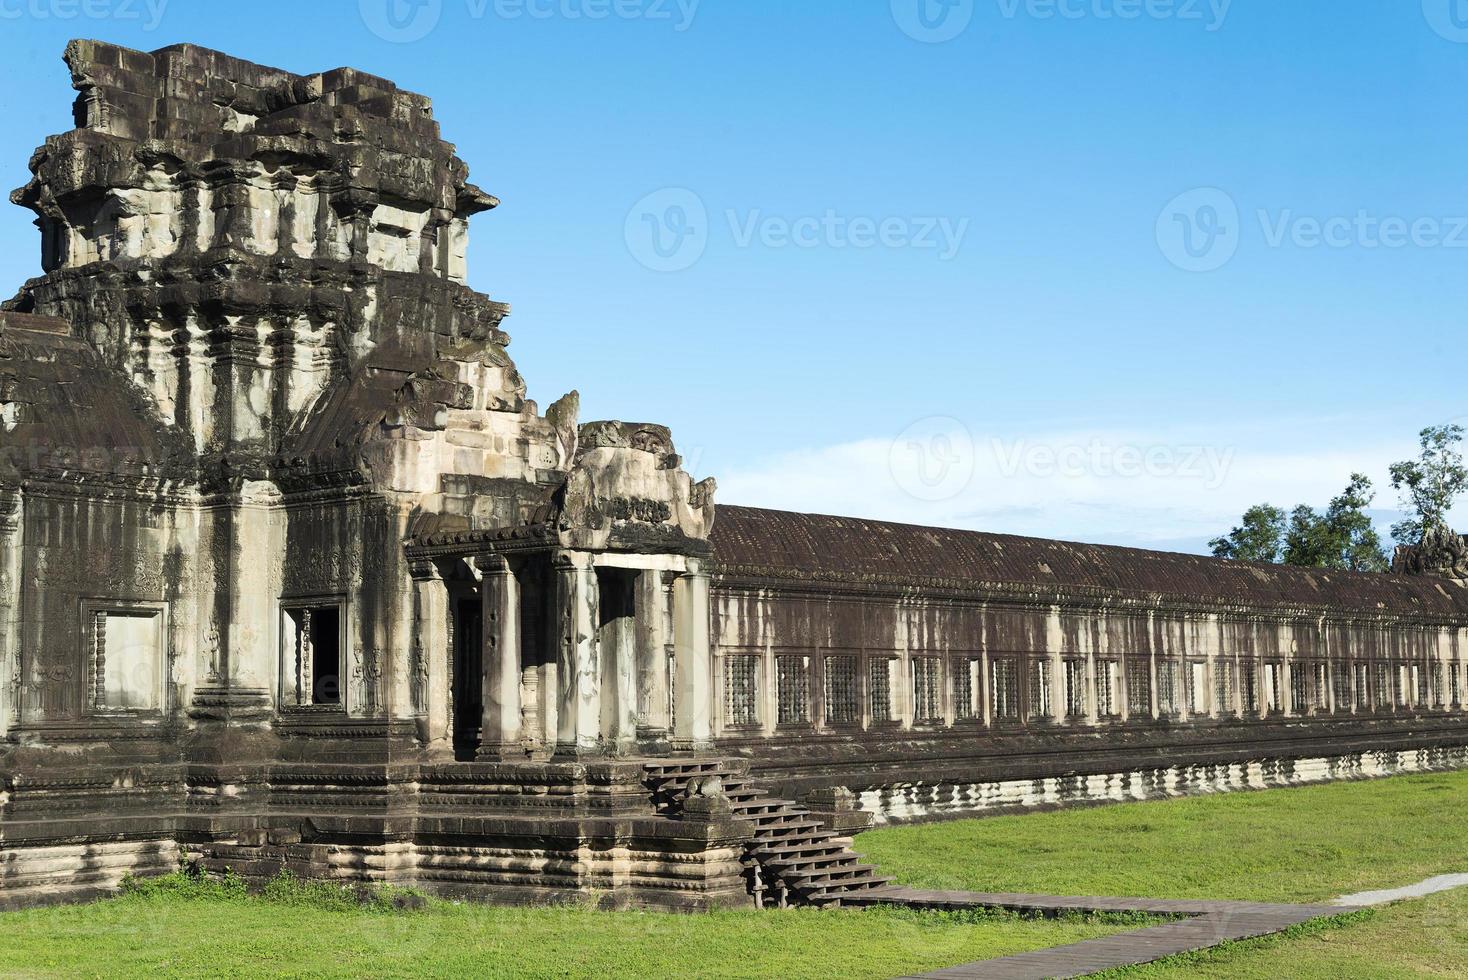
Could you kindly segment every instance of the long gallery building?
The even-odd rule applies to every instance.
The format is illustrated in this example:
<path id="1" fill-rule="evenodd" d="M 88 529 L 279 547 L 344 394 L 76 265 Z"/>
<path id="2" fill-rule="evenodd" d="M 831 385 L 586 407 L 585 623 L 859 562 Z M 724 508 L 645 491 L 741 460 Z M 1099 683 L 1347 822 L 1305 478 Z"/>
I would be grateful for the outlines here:
<path id="1" fill-rule="evenodd" d="M 0 312 L 0 907 L 87 896 L 185 861 L 262 878 L 276 872 L 411 884 L 436 893 L 525 902 L 596 893 L 607 904 L 695 908 L 775 902 L 829 903 L 884 883 L 848 846 L 868 823 L 1453 767 L 1468 764 L 1468 587 L 1428 554 L 1408 564 L 1428 574 L 1346 574 L 714 504 L 715 484 L 689 478 L 665 426 L 580 419 L 576 392 L 540 410 L 507 352 L 506 306 L 465 285 L 468 218 L 499 203 L 471 183 L 423 97 L 351 68 L 302 77 L 186 44 L 147 53 L 81 40 L 67 47 L 77 126 L 40 146 L 13 201 L 36 214 L 44 268 Z"/>

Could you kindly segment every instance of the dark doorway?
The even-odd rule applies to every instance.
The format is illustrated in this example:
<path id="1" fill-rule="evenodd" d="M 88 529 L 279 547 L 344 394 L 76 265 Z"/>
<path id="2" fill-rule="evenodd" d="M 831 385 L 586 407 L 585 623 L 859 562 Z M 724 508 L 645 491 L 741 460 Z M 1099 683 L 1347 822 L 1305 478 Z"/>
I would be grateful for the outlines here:
<path id="1" fill-rule="evenodd" d="M 630 739 L 635 731 L 636 706 L 635 689 L 636 664 L 635 659 L 636 640 L 635 597 L 639 571 L 619 568 L 597 568 L 596 572 L 598 585 L 598 648 L 600 652 L 601 694 L 601 730 L 603 738 L 611 742 Z"/>
<path id="2" fill-rule="evenodd" d="M 460 600 L 456 603 L 453 658 L 453 742 L 456 761 L 474 761 L 480 744 L 483 709 L 482 608 L 479 598 Z"/>

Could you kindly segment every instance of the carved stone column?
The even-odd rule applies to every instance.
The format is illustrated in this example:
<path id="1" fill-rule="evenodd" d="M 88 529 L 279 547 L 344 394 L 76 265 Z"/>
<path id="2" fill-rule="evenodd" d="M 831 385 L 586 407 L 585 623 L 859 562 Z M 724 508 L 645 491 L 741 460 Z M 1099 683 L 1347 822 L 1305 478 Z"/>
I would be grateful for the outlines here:
<path id="1" fill-rule="evenodd" d="M 414 584 L 414 616 L 409 655 L 410 710 L 418 723 L 421 738 L 432 744 L 447 743 L 451 737 L 448 695 L 449 685 L 449 594 L 440 568 L 433 561 L 413 562 L 410 570 Z"/>
<path id="2" fill-rule="evenodd" d="M 709 621 L 709 578 L 700 561 L 689 559 L 687 571 L 675 580 L 673 596 L 675 671 L 673 707 L 675 748 L 695 751 L 709 747 L 712 737 L 713 697 Z"/>
<path id="3" fill-rule="evenodd" d="M 666 742 L 671 730 L 669 661 L 664 613 L 667 599 L 663 573 L 657 570 L 646 570 L 639 577 L 636 596 L 636 635 L 638 698 L 638 737 L 642 742 Z"/>
<path id="4" fill-rule="evenodd" d="M 480 587 L 481 591 L 483 634 L 482 656 L 483 672 L 483 718 L 478 758 L 483 759 L 500 759 L 524 755 L 522 743 L 520 608 L 518 581 L 507 561 L 498 555 L 478 558 L 476 565 L 482 575 Z"/>
<path id="5" fill-rule="evenodd" d="M 271 710 L 279 667 L 277 632 L 268 626 L 278 616 L 278 599 L 270 571 L 284 560 L 273 515 L 274 487 L 266 482 L 247 483 L 236 496 L 209 507 L 208 532 L 200 541 L 208 541 L 214 558 L 209 607 L 203 638 L 207 682 L 195 688 L 191 713 L 197 717 L 217 719 L 252 719 L 265 716 Z"/>
<path id="6" fill-rule="evenodd" d="M 567 552 L 557 556 L 553 564 L 554 616 L 552 626 L 556 631 L 557 655 L 557 754 L 575 757 L 596 753 L 600 747 L 600 682 L 596 642 L 597 606 L 597 582 L 587 554 Z"/>
<path id="7" fill-rule="evenodd" d="M 19 637 L 21 582 L 21 505 L 18 491 L 0 489 L 0 737 L 4 737 L 19 720 L 20 694 L 22 671 Z"/>

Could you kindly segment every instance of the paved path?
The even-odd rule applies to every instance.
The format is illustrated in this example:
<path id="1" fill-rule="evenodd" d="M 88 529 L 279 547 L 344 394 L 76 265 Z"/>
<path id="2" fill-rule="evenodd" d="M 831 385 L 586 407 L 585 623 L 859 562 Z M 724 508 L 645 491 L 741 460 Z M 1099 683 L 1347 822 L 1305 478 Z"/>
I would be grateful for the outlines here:
<path id="1" fill-rule="evenodd" d="M 1047 896 L 1003 893 L 952 892 L 889 888 L 842 901 L 849 906 L 885 904 L 934 909 L 993 908 L 1053 915 L 1066 912 L 1133 912 L 1180 917 L 1176 921 L 1067 945 L 957 966 L 922 975 L 927 978 L 1033 980 L 1055 977 L 1077 977 L 1116 967 L 1146 963 L 1168 956 L 1209 948 L 1224 942 L 1268 935 L 1310 920 L 1355 911 L 1355 906 L 1293 905 L 1242 902 Z"/>
<path id="2" fill-rule="evenodd" d="M 1446 874 L 1432 877 L 1411 885 L 1390 889 L 1361 892 L 1335 899 L 1331 904 L 1358 906 L 1373 906 L 1409 898 L 1421 897 L 1444 891 L 1468 886 L 1468 874 Z"/>

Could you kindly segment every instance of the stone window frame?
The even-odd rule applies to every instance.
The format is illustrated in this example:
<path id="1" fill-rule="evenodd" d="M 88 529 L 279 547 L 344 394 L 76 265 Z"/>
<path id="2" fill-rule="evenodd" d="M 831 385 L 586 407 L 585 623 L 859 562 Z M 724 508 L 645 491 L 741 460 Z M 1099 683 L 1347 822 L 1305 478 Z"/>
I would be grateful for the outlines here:
<path id="1" fill-rule="evenodd" d="M 860 650 L 828 650 L 821 653 L 821 726 L 826 729 L 843 730 L 860 730 L 865 712 L 865 702 L 864 661 Z M 849 694 L 850 718 L 833 718 L 832 706 L 837 702 L 839 693 Z M 846 677 L 832 671 L 832 661 L 843 661 L 842 667 L 850 667 L 850 676 Z M 847 682 L 848 691 L 838 693 L 832 685 L 839 681 Z"/>
<path id="2" fill-rule="evenodd" d="M 1048 724 L 1056 722 L 1055 697 L 1051 659 L 1047 653 L 1032 653 L 1021 658 L 1024 682 L 1021 704 L 1023 711 L 1023 725 Z"/>
<path id="3" fill-rule="evenodd" d="M 125 719 L 161 718 L 168 713 L 170 701 L 171 663 L 168 655 L 170 628 L 169 605 L 166 601 L 99 598 L 89 598 L 81 600 L 79 613 L 85 654 L 85 691 L 83 713 L 86 717 Z M 131 616 L 148 613 L 158 621 L 157 675 L 155 681 L 156 708 L 109 707 L 97 704 L 97 687 L 99 649 L 96 632 L 97 615 L 110 612 Z M 102 667 L 105 672 L 105 660 Z"/>
<path id="4" fill-rule="evenodd" d="M 1331 685 L 1333 698 L 1333 712 L 1339 713 L 1350 710 L 1352 698 L 1351 690 L 1352 670 L 1352 663 L 1345 659 L 1335 659 L 1330 662 Z"/>
<path id="5" fill-rule="evenodd" d="M 350 597 L 345 591 L 284 597 L 277 602 L 277 615 L 280 655 L 280 690 L 278 703 L 282 712 L 294 714 L 321 714 L 350 715 L 349 701 L 351 686 L 348 681 L 351 658 L 349 623 L 352 606 Z M 324 704 L 298 703 L 295 685 L 296 676 L 295 653 L 291 642 L 292 628 L 289 612 L 316 608 L 336 607 L 338 618 L 338 645 L 339 695 L 337 702 Z"/>
<path id="6" fill-rule="evenodd" d="M 1024 726 L 1026 713 L 1024 673 L 1031 661 L 1023 656 L 1016 654 L 991 655 L 989 659 L 989 700 L 988 707 L 993 727 L 1018 728 Z M 1003 686 L 1009 709 L 1001 714 L 1001 680 L 999 667 L 1002 663 L 1007 668 L 1009 676 Z"/>
<path id="7" fill-rule="evenodd" d="M 1125 682 L 1123 661 L 1120 657 L 1109 654 L 1095 657 L 1095 683 L 1094 702 L 1096 717 L 1102 722 L 1120 720 L 1123 714 L 1123 686 Z"/>
<path id="8" fill-rule="evenodd" d="M 903 658 L 899 652 L 867 652 L 865 659 L 864 676 L 866 688 L 864 701 L 869 729 L 898 729 L 902 727 L 902 693 Z M 885 671 L 886 717 L 879 717 L 877 709 L 878 688 L 876 684 L 879 669 Z"/>
<path id="9" fill-rule="evenodd" d="M 1206 658 L 1194 655 L 1184 658 L 1184 711 L 1182 715 L 1189 718 L 1198 718 L 1209 717 L 1210 707 L 1216 693 L 1209 683 L 1208 662 Z"/>
<path id="10" fill-rule="evenodd" d="M 1157 696 L 1157 711 L 1160 719 L 1185 717 L 1188 703 L 1186 688 L 1185 659 L 1176 655 L 1159 655 L 1156 662 Z"/>
<path id="11" fill-rule="evenodd" d="M 1153 683 L 1151 654 L 1131 652 L 1123 655 L 1126 691 L 1126 702 L 1128 716 L 1133 719 L 1150 719 L 1152 715 L 1152 695 Z"/>
<path id="12" fill-rule="evenodd" d="M 1287 714 L 1289 706 L 1290 683 L 1287 662 L 1283 657 L 1276 656 L 1262 658 L 1260 674 L 1260 718 L 1277 718 Z"/>
<path id="13" fill-rule="evenodd" d="M 764 695 L 765 675 L 765 656 L 763 649 L 732 648 L 719 650 L 716 675 L 718 688 L 718 715 L 721 731 L 736 733 L 759 733 L 763 728 L 762 699 Z M 753 689 L 749 694 L 749 703 L 752 709 L 752 721 L 735 723 L 733 713 L 732 689 L 730 684 L 731 674 L 736 660 L 746 660 L 752 668 Z"/>
<path id="14" fill-rule="evenodd" d="M 1394 710 L 1394 673 L 1391 662 L 1384 658 L 1378 658 L 1371 661 L 1372 696 L 1371 701 L 1373 710 L 1379 712 Z"/>
<path id="15" fill-rule="evenodd" d="M 983 654 L 976 652 L 954 653 L 950 655 L 948 668 L 951 674 L 949 683 L 952 694 L 953 726 L 982 726 L 985 720 L 986 692 Z M 967 692 L 968 696 L 967 704 L 961 703 L 960 694 Z M 965 678 L 961 684 L 959 677 Z"/>
<path id="16" fill-rule="evenodd" d="M 1238 691 L 1238 664 L 1232 655 L 1218 655 L 1213 662 L 1212 694 L 1216 718 L 1234 718 L 1238 713 L 1236 707 Z"/>
<path id="17" fill-rule="evenodd" d="M 1366 712 L 1372 710 L 1373 702 L 1371 687 L 1372 673 L 1369 661 L 1362 659 L 1353 659 L 1351 663 L 1353 680 L 1355 685 L 1352 701 L 1352 707 L 1355 712 Z"/>
<path id="18" fill-rule="evenodd" d="M 1062 697 L 1063 717 L 1065 721 L 1075 723 L 1085 723 L 1089 720 L 1091 700 L 1088 680 L 1088 658 L 1083 655 L 1064 656 L 1061 661 Z"/>
<path id="19" fill-rule="evenodd" d="M 912 652 L 907 659 L 907 700 L 910 707 L 913 727 L 929 728 L 945 726 L 945 699 L 947 684 L 945 657 L 941 653 L 929 652 Z M 931 681 L 937 686 L 928 691 L 928 695 L 936 695 L 936 712 L 924 714 L 920 709 L 919 673 L 923 671 L 928 671 L 927 681 Z"/>
<path id="20" fill-rule="evenodd" d="M 781 731 L 798 730 L 811 730 L 814 726 L 814 674 L 816 654 L 803 648 L 772 651 L 776 728 Z M 786 679 L 797 681 L 791 690 L 787 690 Z M 795 710 L 795 714 L 788 713 L 787 709 Z"/>
<path id="21" fill-rule="evenodd" d="M 1238 657 L 1239 671 L 1239 691 L 1240 715 L 1244 717 L 1263 718 L 1262 677 L 1262 664 L 1252 653 L 1243 653 Z"/>

